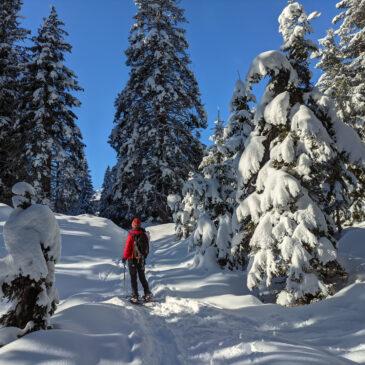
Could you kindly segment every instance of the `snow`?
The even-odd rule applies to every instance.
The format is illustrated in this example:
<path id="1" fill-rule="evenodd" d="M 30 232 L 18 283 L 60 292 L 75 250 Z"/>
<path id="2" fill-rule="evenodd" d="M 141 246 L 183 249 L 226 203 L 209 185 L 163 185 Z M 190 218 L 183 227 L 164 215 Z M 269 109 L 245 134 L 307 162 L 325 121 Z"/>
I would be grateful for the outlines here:
<path id="1" fill-rule="evenodd" d="M 247 183 L 251 177 L 253 175 L 259 171 L 261 162 L 263 158 L 265 152 L 265 148 L 263 144 L 266 138 L 265 136 L 255 135 L 254 131 L 248 138 L 245 144 L 245 149 L 241 156 L 239 163 L 239 178 L 245 183 Z"/>
<path id="2" fill-rule="evenodd" d="M 287 120 L 288 112 L 290 108 L 290 92 L 283 92 L 277 96 L 269 103 L 265 109 L 264 114 L 265 121 L 270 124 L 277 125 L 287 125 Z"/>
<path id="3" fill-rule="evenodd" d="M 26 196 L 28 194 L 31 196 L 35 196 L 35 191 L 33 187 L 29 184 L 25 182 L 17 182 L 12 188 L 13 195 L 14 194 L 22 196 Z"/>
<path id="4" fill-rule="evenodd" d="M 365 363 L 365 333 L 363 327 L 365 316 L 363 309 L 365 304 L 365 223 L 356 227 L 346 229 L 339 244 L 340 257 L 350 274 L 350 284 L 329 299 L 306 306 L 287 308 L 272 304 L 263 304 L 250 294 L 245 285 L 245 272 L 223 271 L 217 268 L 194 267 L 194 254 L 187 253 L 187 242 L 174 240 L 174 224 L 158 225 L 147 228 L 152 235 L 152 252 L 148 259 L 147 276 L 158 302 L 147 308 L 133 306 L 124 300 L 123 269 L 111 261 L 119 257 L 127 233 L 106 219 L 88 215 L 72 216 L 56 215 L 61 229 L 63 245 L 62 256 L 56 271 L 56 284 L 62 301 L 52 319 L 53 330 L 35 332 L 15 340 L 18 331 L 11 328 L 0 330 L 0 344 L 14 340 L 0 349 L 0 361 L 2 365 L 39 364 L 165 364 L 238 364 L 277 365 L 290 364 L 301 365 L 316 364 L 329 365 Z M 12 209 L 0 204 L 0 216 L 3 221 Z M 130 283 L 127 274 L 127 292 Z"/>
<path id="5" fill-rule="evenodd" d="M 20 271 L 23 276 L 28 276 L 32 279 L 38 280 L 47 276 L 49 273 L 50 268 L 44 257 L 40 242 L 47 251 L 48 256 L 56 262 L 59 258 L 61 249 L 60 236 L 58 225 L 54 218 L 53 213 L 48 206 L 35 204 L 24 210 L 21 208 L 17 208 L 12 211 L 5 225 L 3 234 L 6 248 L 10 256 L 9 259 L 12 266 L 8 268 L 16 275 Z"/>
<path id="6" fill-rule="evenodd" d="M 260 54 L 253 60 L 251 66 L 247 75 L 247 79 L 249 82 L 248 87 L 251 87 L 250 83 L 259 81 L 262 78 L 268 75 L 278 75 L 282 70 L 286 70 L 289 74 L 289 82 L 295 85 L 298 81 L 298 76 L 296 72 L 292 67 L 286 56 L 282 53 L 274 50 L 270 51 L 267 51 Z"/>

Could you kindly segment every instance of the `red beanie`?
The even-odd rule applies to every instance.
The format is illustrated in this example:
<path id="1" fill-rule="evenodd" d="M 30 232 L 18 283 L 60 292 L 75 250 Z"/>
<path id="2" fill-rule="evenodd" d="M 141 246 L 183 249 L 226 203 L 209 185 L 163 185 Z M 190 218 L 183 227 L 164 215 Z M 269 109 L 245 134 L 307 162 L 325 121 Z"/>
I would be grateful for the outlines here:
<path id="1" fill-rule="evenodd" d="M 141 220 L 138 218 L 134 218 L 132 222 L 132 226 L 133 228 L 138 227 L 142 226 L 141 225 Z"/>

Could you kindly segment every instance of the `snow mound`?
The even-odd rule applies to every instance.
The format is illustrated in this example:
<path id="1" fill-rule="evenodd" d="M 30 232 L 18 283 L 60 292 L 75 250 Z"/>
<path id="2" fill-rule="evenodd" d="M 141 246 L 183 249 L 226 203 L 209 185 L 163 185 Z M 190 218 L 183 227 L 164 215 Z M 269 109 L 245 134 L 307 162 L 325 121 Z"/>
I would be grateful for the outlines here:
<path id="1" fill-rule="evenodd" d="M 7 205 L 6 204 L 0 203 L 0 224 L 2 224 L 3 225 L 7 219 L 8 219 L 10 215 L 13 210 L 14 209 Z"/>

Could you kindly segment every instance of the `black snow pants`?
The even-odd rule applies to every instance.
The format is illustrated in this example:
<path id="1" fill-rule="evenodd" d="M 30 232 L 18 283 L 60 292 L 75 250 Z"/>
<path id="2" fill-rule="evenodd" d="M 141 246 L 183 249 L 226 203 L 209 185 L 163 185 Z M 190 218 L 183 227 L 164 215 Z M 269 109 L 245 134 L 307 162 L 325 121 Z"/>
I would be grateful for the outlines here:
<path id="1" fill-rule="evenodd" d="M 128 261 L 128 265 L 130 274 L 132 291 L 132 295 L 138 297 L 138 292 L 137 273 L 139 278 L 139 279 L 143 287 L 145 295 L 150 294 L 150 290 L 145 275 L 145 261 L 144 259 L 140 260 L 132 259 Z"/>

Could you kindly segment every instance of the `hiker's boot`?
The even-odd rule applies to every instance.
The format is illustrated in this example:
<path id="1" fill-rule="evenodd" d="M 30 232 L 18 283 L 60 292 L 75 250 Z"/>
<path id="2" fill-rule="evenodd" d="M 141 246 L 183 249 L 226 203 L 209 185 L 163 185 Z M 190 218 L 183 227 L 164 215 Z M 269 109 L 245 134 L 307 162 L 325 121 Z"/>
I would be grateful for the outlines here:
<path id="1" fill-rule="evenodd" d="M 143 296 L 143 301 L 145 302 L 149 302 L 153 300 L 153 298 L 152 293 L 148 293 Z"/>
<path id="2" fill-rule="evenodd" d="M 138 304 L 139 302 L 138 295 L 132 295 L 130 299 L 130 302 L 133 304 Z"/>

